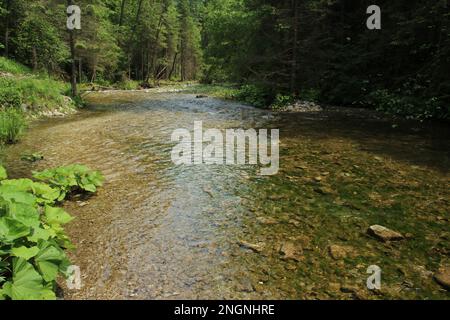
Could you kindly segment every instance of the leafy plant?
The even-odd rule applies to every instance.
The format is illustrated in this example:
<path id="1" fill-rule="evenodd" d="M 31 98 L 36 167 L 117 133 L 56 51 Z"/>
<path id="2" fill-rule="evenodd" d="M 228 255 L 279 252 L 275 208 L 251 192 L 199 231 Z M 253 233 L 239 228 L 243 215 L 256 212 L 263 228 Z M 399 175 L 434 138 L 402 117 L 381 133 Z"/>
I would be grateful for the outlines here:
<path id="1" fill-rule="evenodd" d="M 68 212 L 61 213 L 55 218 L 54 210 L 63 210 L 59 208 L 54 208 L 45 203 L 54 203 L 55 192 L 48 186 L 25 179 L 21 180 L 2 180 L 0 186 L 0 299 L 8 298 L 13 300 L 56 299 L 54 292 L 55 281 L 59 273 L 65 273 L 70 264 L 63 249 L 69 246 L 68 238 L 63 232 L 62 226 L 72 220 Z"/>
<path id="2" fill-rule="evenodd" d="M 17 109 L 13 108 L 9 108 L 4 111 L 0 111 L 0 144 L 9 144 L 16 143 L 26 128 L 27 124 L 25 117 L 23 113 Z"/>
<path id="3" fill-rule="evenodd" d="M 410 95 L 406 95 L 400 92 L 398 93 L 393 93 L 387 90 L 377 90 L 372 93 L 366 98 L 365 103 L 379 111 L 394 115 L 403 116 L 410 119 L 423 120 L 433 118 L 447 119 L 449 115 L 449 109 L 442 106 L 442 102 L 437 98 L 435 97 L 425 100 Z"/>
<path id="4" fill-rule="evenodd" d="M 7 177 L 7 173 L 4 167 L 0 165 L 0 181 L 6 179 L 7 179 L 8 175 Z"/>
<path id="5" fill-rule="evenodd" d="M 47 184 L 26 179 L 7 180 L 6 170 L 0 165 L 0 299 L 25 300 L 41 300 L 56 299 L 55 290 L 56 280 L 59 275 L 68 276 L 68 269 L 70 263 L 64 250 L 73 247 L 64 230 L 64 225 L 72 221 L 73 217 L 61 208 L 55 207 L 55 202 L 63 200 L 60 190 Z M 81 175 L 80 171 L 91 174 L 91 179 L 94 179 L 90 170 L 85 167 L 81 166 L 83 170 L 76 166 L 77 175 Z"/>
<path id="6" fill-rule="evenodd" d="M 245 85 L 240 88 L 240 90 L 235 94 L 235 98 L 242 101 L 246 102 L 256 107 L 265 108 L 268 104 L 266 90 L 261 87 L 259 87 L 255 85 Z"/>
<path id="7" fill-rule="evenodd" d="M 1 85 L 0 90 L 0 106 L 4 108 L 20 108 L 22 104 L 22 95 L 16 90 L 18 89 L 8 85 L 8 84 L 12 82 L 7 79 L 4 79 L 0 80 Z"/>
<path id="8" fill-rule="evenodd" d="M 104 179 L 101 173 L 97 171 L 93 171 L 85 166 L 76 164 L 74 165 L 47 170 L 40 172 L 33 172 L 33 177 L 38 180 L 48 183 L 51 187 L 56 188 L 59 192 L 58 200 L 61 200 L 65 198 L 67 194 L 78 189 L 90 192 L 96 192 L 97 188 L 98 187 L 102 186 Z"/>
<path id="9" fill-rule="evenodd" d="M 278 110 L 282 109 L 293 102 L 294 100 L 294 98 L 290 95 L 277 94 L 275 98 L 275 101 L 272 103 L 271 108 L 274 110 Z"/>
<path id="10" fill-rule="evenodd" d="M 21 155 L 21 159 L 22 161 L 31 162 L 36 162 L 44 159 L 44 156 L 42 154 L 38 153 L 33 153 L 27 154 L 29 153 Z"/>

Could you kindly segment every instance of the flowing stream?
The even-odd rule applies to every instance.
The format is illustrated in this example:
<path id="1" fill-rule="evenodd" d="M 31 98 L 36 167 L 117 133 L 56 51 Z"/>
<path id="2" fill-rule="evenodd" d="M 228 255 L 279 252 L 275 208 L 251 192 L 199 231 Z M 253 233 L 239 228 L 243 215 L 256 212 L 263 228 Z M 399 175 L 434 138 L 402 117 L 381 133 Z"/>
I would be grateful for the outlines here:
<path id="1" fill-rule="evenodd" d="M 65 203 L 65 208 L 77 218 L 68 227 L 68 232 L 76 247 L 70 254 L 73 263 L 81 268 L 83 288 L 69 291 L 61 281 L 65 299 L 287 299 L 380 298 L 449 298 L 448 293 L 433 281 L 432 274 L 443 263 L 448 262 L 449 244 L 449 129 L 438 124 L 432 128 L 402 121 L 393 127 L 391 122 L 367 111 L 351 109 L 292 114 L 277 114 L 232 102 L 210 98 L 198 99 L 192 94 L 168 92 L 117 92 L 89 93 L 89 107 L 72 116 L 35 122 L 20 143 L 7 149 L 6 156 L 7 167 L 13 177 L 30 177 L 31 171 L 80 162 L 101 171 L 106 178 L 106 184 L 91 198 L 79 197 Z M 171 162 L 171 133 L 178 128 L 193 129 L 194 121 L 201 120 L 206 128 L 280 128 L 280 173 L 275 176 L 258 176 L 258 167 L 217 165 L 177 166 Z M 399 243 L 385 244 L 365 234 L 371 224 L 380 224 L 412 236 Z M 367 266 L 378 264 L 383 270 L 383 289 L 377 295 L 365 289 Z M 45 160 L 32 164 L 18 160 L 23 152 L 40 152 Z M 343 257 L 330 256 L 330 245 L 346 248 Z"/>

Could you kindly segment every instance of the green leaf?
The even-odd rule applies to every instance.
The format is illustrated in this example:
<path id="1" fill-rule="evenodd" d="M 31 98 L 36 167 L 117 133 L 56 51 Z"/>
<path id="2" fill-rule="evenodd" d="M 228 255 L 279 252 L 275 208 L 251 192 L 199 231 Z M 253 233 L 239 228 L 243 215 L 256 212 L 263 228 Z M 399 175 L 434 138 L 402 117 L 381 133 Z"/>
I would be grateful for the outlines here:
<path id="1" fill-rule="evenodd" d="M 37 200 L 35 196 L 32 194 L 27 192 L 21 191 L 17 191 L 11 186 L 6 186 L 2 185 L 1 187 L 0 185 L 0 196 L 5 200 L 12 203 L 12 202 L 21 203 L 22 203 L 34 206 L 35 205 Z"/>
<path id="2" fill-rule="evenodd" d="M 12 203 L 9 207 L 9 216 L 19 221 L 28 227 L 38 227 L 40 224 L 40 215 L 37 209 L 27 204 L 19 203 Z"/>
<path id="3" fill-rule="evenodd" d="M 24 161 L 33 163 L 44 159 L 44 156 L 42 154 L 38 153 L 34 153 L 30 154 L 24 154 L 21 156 L 21 160 Z"/>
<path id="4" fill-rule="evenodd" d="M 0 164 L 0 180 L 4 180 L 7 179 L 8 176 L 7 175 L 6 169 L 2 166 Z"/>
<path id="5" fill-rule="evenodd" d="M 30 248 L 24 247 L 26 246 L 22 246 L 20 247 L 11 249 L 11 254 L 19 258 L 24 258 L 22 259 L 28 260 L 34 257 L 39 253 L 40 249 L 36 246 Z"/>
<path id="6" fill-rule="evenodd" d="M 6 180 L 1 182 L 2 187 L 3 186 L 6 186 L 13 187 L 13 190 L 18 191 L 23 191 L 28 192 L 32 190 L 33 181 L 29 179 L 13 179 L 9 180 Z"/>
<path id="7" fill-rule="evenodd" d="M 45 215 L 46 219 L 49 224 L 58 224 L 62 225 L 71 222 L 74 218 L 62 209 L 49 206 L 45 206 Z"/>
<path id="8" fill-rule="evenodd" d="M 93 184 L 86 184 L 88 185 L 83 185 L 82 188 L 86 191 L 90 192 L 95 193 L 96 191 L 97 190 L 95 185 Z"/>
<path id="9" fill-rule="evenodd" d="M 58 198 L 59 194 L 59 190 L 53 188 L 43 183 L 35 182 L 29 179 L 17 179 L 13 180 L 9 180 L 3 181 L 1 183 L 3 192 L 15 192 L 19 191 L 23 192 L 32 193 L 38 197 L 38 202 L 45 203 L 52 203 Z"/>
<path id="10" fill-rule="evenodd" d="M 50 204 L 55 202 L 55 200 L 57 200 L 60 195 L 60 191 L 57 189 L 52 188 L 49 186 L 45 184 L 41 183 L 34 183 L 33 187 L 34 191 L 35 194 L 44 201 L 42 202 L 48 203 Z"/>
<path id="11" fill-rule="evenodd" d="M 23 259 L 19 258 L 13 258 L 13 275 L 12 280 L 5 283 L 2 288 L 3 294 L 8 296 L 14 300 L 55 300 L 56 297 L 53 291 L 48 288 L 48 286 L 44 286 L 43 279 L 30 263 Z"/>
<path id="12" fill-rule="evenodd" d="M 57 201 L 61 202 L 62 201 L 66 198 L 67 194 L 66 192 L 61 190 L 58 199 L 57 197 Z"/>
<path id="13" fill-rule="evenodd" d="M 2 217 L 0 220 L 0 242 L 11 243 L 15 240 L 26 236 L 30 234 L 31 229 L 19 221 L 8 217 Z"/>
<path id="14" fill-rule="evenodd" d="M 41 242 L 39 246 L 40 250 L 39 254 L 35 257 L 36 264 L 44 279 L 44 280 L 48 282 L 56 280 L 61 263 L 66 259 L 64 252 L 59 248 L 53 245 L 48 242 Z"/>
<path id="15" fill-rule="evenodd" d="M 52 237 L 56 237 L 56 233 L 54 231 L 53 233 L 51 229 L 48 230 L 40 227 L 36 228 L 33 228 L 32 233 L 32 235 L 27 237 L 28 240 L 32 242 L 37 243 L 40 241 L 38 240 L 47 240 Z"/>

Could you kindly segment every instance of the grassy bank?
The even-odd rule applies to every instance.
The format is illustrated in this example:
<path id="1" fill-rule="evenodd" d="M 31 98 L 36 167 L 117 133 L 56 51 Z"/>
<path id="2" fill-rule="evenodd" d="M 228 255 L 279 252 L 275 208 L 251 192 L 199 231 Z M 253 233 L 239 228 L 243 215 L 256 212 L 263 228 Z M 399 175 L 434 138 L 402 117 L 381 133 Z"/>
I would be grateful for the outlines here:
<path id="1" fill-rule="evenodd" d="M 16 142 L 25 129 L 26 125 L 27 119 L 43 116 L 62 115 L 70 112 L 75 109 L 75 104 L 70 98 L 66 96 L 69 88 L 65 82 L 55 80 L 45 74 L 34 73 L 26 67 L 4 57 L 0 57 L 0 144 L 7 144 Z"/>

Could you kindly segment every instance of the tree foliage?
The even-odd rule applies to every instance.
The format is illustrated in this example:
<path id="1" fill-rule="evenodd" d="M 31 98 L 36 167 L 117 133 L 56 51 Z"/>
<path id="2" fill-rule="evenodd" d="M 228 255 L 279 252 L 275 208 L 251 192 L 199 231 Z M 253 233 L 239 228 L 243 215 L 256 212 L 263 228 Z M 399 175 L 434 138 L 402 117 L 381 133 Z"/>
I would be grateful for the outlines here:
<path id="1" fill-rule="evenodd" d="M 367 9 L 372 3 L 366 0 L 94 0 L 79 0 L 75 2 L 82 8 L 82 29 L 75 32 L 78 81 L 112 81 L 121 82 L 131 79 L 146 82 L 168 79 L 187 80 L 201 79 L 205 82 L 230 82 L 261 87 L 267 104 L 279 94 L 304 97 L 310 91 L 318 92 L 318 99 L 326 103 L 375 107 L 386 111 L 422 118 L 448 118 L 450 98 L 450 30 L 449 5 L 447 0 L 426 1 L 412 0 L 378 1 L 382 15 L 382 30 L 370 30 L 366 27 Z M 65 1 L 51 0 L 26 1 L 22 0 L 0 0 L 0 44 L 0 52 L 33 68 L 65 75 L 70 71 L 67 33 L 65 29 Z"/>
<path id="2" fill-rule="evenodd" d="M 396 113 L 415 115 L 421 117 L 449 117 L 450 81 L 449 72 L 443 70 L 450 70 L 450 25 L 448 1 L 385 1 L 381 0 L 376 3 L 382 8 L 382 30 L 370 30 L 366 27 L 367 11 L 370 1 L 343 0 L 211 0 L 207 4 L 205 30 L 206 47 L 205 52 L 207 67 L 204 78 L 207 82 L 228 80 L 256 84 L 271 92 L 273 98 L 277 92 L 301 95 L 311 89 L 320 90 L 320 100 L 333 104 L 374 106 Z"/>

